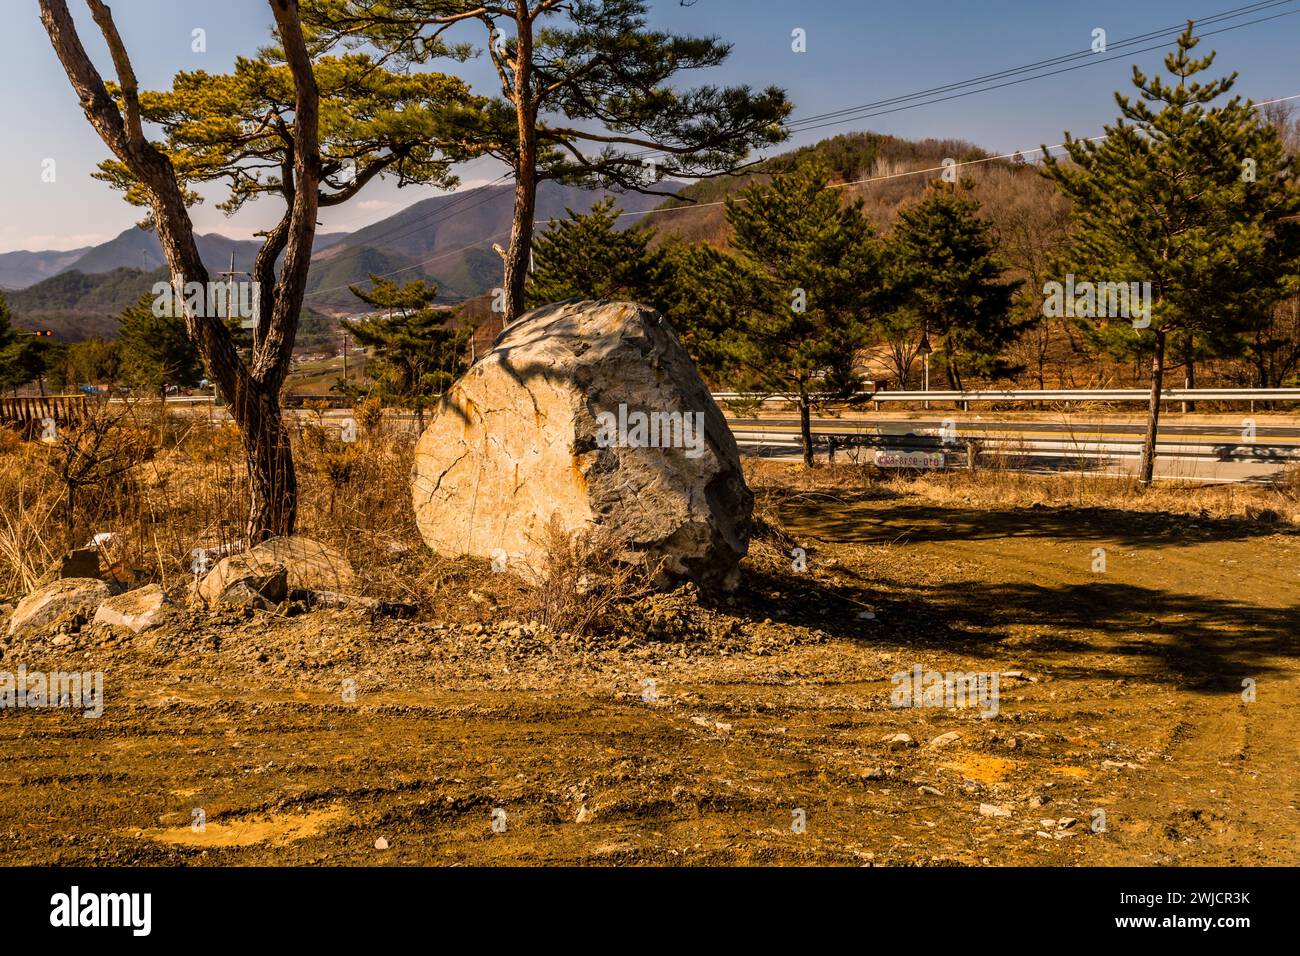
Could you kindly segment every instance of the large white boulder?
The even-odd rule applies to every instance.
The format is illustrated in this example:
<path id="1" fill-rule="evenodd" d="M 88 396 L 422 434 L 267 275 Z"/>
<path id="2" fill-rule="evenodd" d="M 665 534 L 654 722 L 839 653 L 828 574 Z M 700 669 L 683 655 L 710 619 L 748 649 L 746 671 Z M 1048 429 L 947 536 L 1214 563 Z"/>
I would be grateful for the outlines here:
<path id="1" fill-rule="evenodd" d="M 724 418 L 669 324 L 653 310 L 626 301 L 572 301 L 544 307 L 522 317 L 500 334 L 492 351 L 476 364 L 447 393 L 417 445 L 413 479 L 413 499 L 418 526 L 427 545 L 443 555 L 478 555 L 511 565 L 540 566 L 549 522 L 555 517 L 566 532 L 599 525 L 626 558 L 661 563 L 667 577 L 730 587 L 748 546 L 753 498 L 743 479 L 737 447 Z"/>

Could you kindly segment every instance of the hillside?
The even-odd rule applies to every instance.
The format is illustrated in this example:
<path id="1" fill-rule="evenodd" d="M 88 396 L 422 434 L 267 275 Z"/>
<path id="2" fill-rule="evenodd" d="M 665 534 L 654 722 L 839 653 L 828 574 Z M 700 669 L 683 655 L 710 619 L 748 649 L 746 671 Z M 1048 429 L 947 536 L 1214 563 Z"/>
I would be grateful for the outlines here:
<path id="1" fill-rule="evenodd" d="M 379 222 L 352 233 L 330 233 L 317 236 L 305 303 L 310 311 L 339 315 L 357 311 L 358 302 L 347 286 L 365 282 L 369 274 L 394 274 L 402 280 L 427 279 L 437 284 L 442 302 L 459 302 L 482 294 L 500 283 L 501 260 L 491 246 L 508 238 L 513 188 L 504 184 L 434 197 L 416 203 Z M 157 282 L 166 280 L 158 236 L 133 227 L 103 245 L 64 253 L 10 253 L 0 258 L 0 269 L 9 264 L 7 275 L 16 278 L 6 296 L 19 323 L 26 327 L 49 327 L 64 341 L 116 334 L 114 316 Z M 233 251 L 236 271 L 250 270 L 259 242 L 232 239 L 214 233 L 196 237 L 201 256 L 213 276 L 228 268 Z M 585 210 L 609 193 L 547 183 L 539 187 L 538 220 L 564 216 L 566 208 Z M 662 198 L 633 194 L 619 197 L 624 209 L 645 210 L 657 205 Z M 23 269 L 53 270 L 56 256 L 62 257 L 57 273 L 26 284 Z M 329 331 L 317 323 L 316 336 L 325 337 Z"/>
<path id="2" fill-rule="evenodd" d="M 724 244 L 726 232 L 724 207 L 716 204 L 754 182 L 768 182 L 772 174 L 786 172 L 807 161 L 819 161 L 829 168 L 832 182 L 855 182 L 866 178 L 899 177 L 848 188 L 849 195 L 865 198 L 867 215 L 883 230 L 893 223 L 900 205 L 919 197 L 938 174 L 901 176 L 897 174 L 940 167 L 946 157 L 961 162 L 986 158 L 989 154 L 973 144 L 960 140 L 930 139 L 915 141 L 869 132 L 843 134 L 785 152 L 753 166 L 737 175 L 697 181 L 681 189 L 678 199 L 664 201 L 655 215 L 641 218 L 652 220 L 664 239 L 671 235 L 685 240 Z"/>
<path id="3" fill-rule="evenodd" d="M 356 231 L 327 249 L 316 251 L 307 291 L 308 301 L 318 308 L 347 312 L 355 309 L 357 301 L 346 285 L 365 281 L 368 273 L 397 273 L 402 280 L 427 279 L 437 284 L 442 301 L 455 302 L 478 296 L 501 283 L 502 262 L 491 245 L 507 242 L 513 204 L 513 186 L 501 183 L 419 201 L 384 220 Z M 567 208 L 584 211 L 611 193 L 545 182 L 539 185 L 536 214 L 538 221 L 564 216 Z M 661 197 L 621 193 L 617 200 L 624 209 L 641 212 L 661 203 Z"/>
<path id="4" fill-rule="evenodd" d="M 96 337 L 110 338 L 116 335 L 117 327 L 115 316 L 135 302 L 157 282 L 167 280 L 166 270 L 158 269 L 149 272 L 123 267 L 96 274 L 89 274 L 74 270 L 60 273 L 25 289 L 7 292 L 6 298 L 15 317 L 15 324 L 27 329 L 50 328 L 61 341 L 76 341 Z"/>

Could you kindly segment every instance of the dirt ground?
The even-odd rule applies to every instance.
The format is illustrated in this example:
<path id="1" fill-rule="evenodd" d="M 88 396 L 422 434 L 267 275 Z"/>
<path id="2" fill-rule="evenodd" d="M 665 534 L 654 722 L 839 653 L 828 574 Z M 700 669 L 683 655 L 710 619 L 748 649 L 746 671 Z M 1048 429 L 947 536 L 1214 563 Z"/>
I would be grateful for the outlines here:
<path id="1" fill-rule="evenodd" d="M 370 620 L 353 612 L 183 614 L 167 628 L 127 640 L 85 631 L 63 647 L 9 644 L 0 668 L 103 670 L 106 712 L 97 720 L 60 710 L 0 710 L 0 864 L 418 864 L 1271 865 L 1300 863 L 1300 747 L 1294 708 L 1300 696 L 1300 534 L 1288 526 L 1046 506 L 984 510 L 879 492 L 790 495 L 775 506 L 790 536 L 750 560 L 742 589 L 729 600 L 684 590 L 640 602 L 617 635 L 582 640 L 505 620 L 491 595 L 468 587 L 461 598 L 478 622 Z M 999 673 L 1000 713 L 986 720 L 973 708 L 891 708 L 892 674 L 922 670 Z M 806 549 L 807 570 L 780 556 L 792 546 Z M 1254 681 L 1255 701 L 1243 700 L 1243 679 Z M 902 732 L 917 745 L 890 744 Z"/>

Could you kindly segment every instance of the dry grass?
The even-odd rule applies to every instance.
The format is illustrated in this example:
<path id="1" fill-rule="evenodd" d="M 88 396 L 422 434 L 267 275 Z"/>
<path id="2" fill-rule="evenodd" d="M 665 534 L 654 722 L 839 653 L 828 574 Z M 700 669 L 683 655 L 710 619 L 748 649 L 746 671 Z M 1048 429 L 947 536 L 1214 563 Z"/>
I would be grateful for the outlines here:
<path id="1" fill-rule="evenodd" d="M 190 583 L 195 549 L 240 548 L 247 508 L 247 481 L 239 436 L 233 425 L 173 413 L 161 427 L 155 402 L 125 407 L 106 439 L 110 442 L 148 436 L 149 452 L 138 454 L 127 469 L 105 481 L 78 490 L 69 526 L 64 510 L 65 493 L 58 473 L 67 454 L 61 445 L 22 441 L 0 428 L 0 598 L 24 594 L 61 552 L 86 545 L 97 532 L 116 534 L 112 557 L 136 584 L 155 580 L 169 589 Z M 419 539 L 410 505 L 409 479 L 413 458 L 413 437 L 387 424 L 382 417 L 359 409 L 355 441 L 343 441 L 337 420 L 316 419 L 294 424 L 292 436 L 300 490 L 298 532 L 338 548 L 353 561 L 369 595 L 425 604 L 438 575 L 420 559 Z"/>
<path id="2" fill-rule="evenodd" d="M 1037 505 L 1101 508 L 1254 520 L 1266 523 L 1289 522 L 1300 525 L 1300 467 L 1290 469 L 1280 481 L 1267 485 L 1160 482 L 1145 488 L 1135 478 L 1090 474 L 1038 475 L 1011 470 L 1014 455 L 993 457 L 982 454 L 979 468 L 974 472 L 963 469 L 917 473 L 882 470 L 873 465 L 848 462 L 833 465 L 821 464 L 810 471 L 795 463 L 752 459 L 745 462 L 746 478 L 755 490 L 878 497 L 914 495 L 939 504 L 975 508 L 1031 507 Z"/>
<path id="3" fill-rule="evenodd" d="M 574 532 L 567 532 L 555 516 L 543 531 L 541 566 L 526 568 L 521 575 L 526 587 L 522 608 L 532 619 L 556 632 L 586 636 L 611 627 L 616 609 L 652 592 L 662 566 L 628 560 L 607 530 L 600 527 Z"/>

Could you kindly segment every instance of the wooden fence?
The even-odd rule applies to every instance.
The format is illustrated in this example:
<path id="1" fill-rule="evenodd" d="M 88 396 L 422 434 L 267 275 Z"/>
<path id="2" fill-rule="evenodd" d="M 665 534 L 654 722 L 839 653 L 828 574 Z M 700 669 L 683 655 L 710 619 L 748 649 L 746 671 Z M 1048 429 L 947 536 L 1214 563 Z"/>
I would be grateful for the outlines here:
<path id="1" fill-rule="evenodd" d="M 81 418 L 85 413 L 87 398 L 83 395 L 52 395 L 39 396 L 0 397 L 0 425 L 32 426 L 50 419 L 59 424 L 65 424 Z"/>

